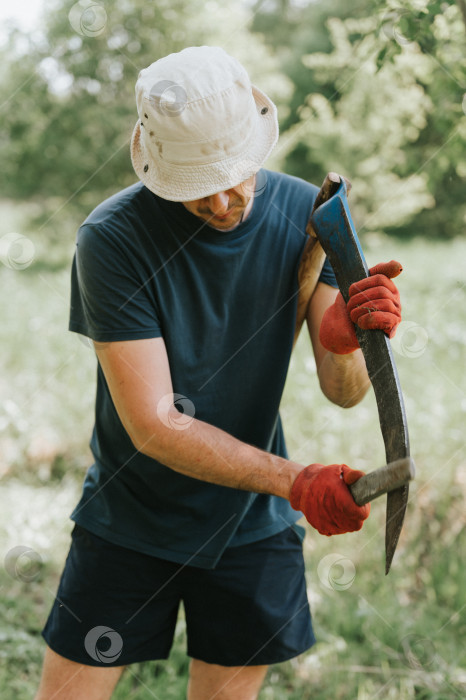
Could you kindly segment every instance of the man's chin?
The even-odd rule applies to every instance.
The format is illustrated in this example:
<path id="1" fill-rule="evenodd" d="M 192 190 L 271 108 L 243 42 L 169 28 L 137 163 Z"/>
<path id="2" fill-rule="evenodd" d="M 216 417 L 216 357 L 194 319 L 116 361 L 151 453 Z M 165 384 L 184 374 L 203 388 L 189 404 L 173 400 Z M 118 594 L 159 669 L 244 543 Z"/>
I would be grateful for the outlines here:
<path id="1" fill-rule="evenodd" d="M 213 217 L 205 222 L 212 228 L 222 231 L 229 231 L 234 229 L 241 223 L 243 218 L 244 212 L 241 212 L 241 214 L 230 217 L 228 217 L 224 220 Z"/>

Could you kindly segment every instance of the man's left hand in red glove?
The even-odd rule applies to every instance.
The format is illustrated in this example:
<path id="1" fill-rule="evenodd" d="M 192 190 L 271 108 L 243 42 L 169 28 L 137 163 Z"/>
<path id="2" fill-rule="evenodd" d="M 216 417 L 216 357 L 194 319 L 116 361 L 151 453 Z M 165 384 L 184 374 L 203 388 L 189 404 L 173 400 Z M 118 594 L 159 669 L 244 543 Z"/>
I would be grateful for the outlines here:
<path id="1" fill-rule="evenodd" d="M 394 336 L 401 319 L 401 306 L 399 293 L 392 279 L 400 274 L 402 270 L 401 264 L 396 261 L 381 263 L 369 269 L 369 276 L 351 285 L 349 289 L 349 300 L 346 305 L 340 291 L 333 305 L 327 309 L 322 319 L 319 336 L 324 348 L 335 354 L 346 354 L 354 352 L 359 346 L 354 327 L 355 323 L 362 329 L 379 329 L 384 331 L 390 338 Z"/>

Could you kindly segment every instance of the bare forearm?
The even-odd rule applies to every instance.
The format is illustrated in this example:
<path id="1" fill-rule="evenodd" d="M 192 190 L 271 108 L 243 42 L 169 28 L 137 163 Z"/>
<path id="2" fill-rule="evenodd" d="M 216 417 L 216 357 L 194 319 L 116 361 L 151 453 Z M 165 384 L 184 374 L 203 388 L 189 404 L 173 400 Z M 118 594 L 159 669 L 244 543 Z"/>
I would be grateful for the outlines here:
<path id="1" fill-rule="evenodd" d="M 134 442 L 139 451 L 159 461 L 175 471 L 200 480 L 225 486 L 258 493 L 266 493 L 288 498 L 291 487 L 298 473 L 302 470 L 304 466 L 268 453 L 237 439 L 225 432 L 200 420 L 193 419 L 188 426 L 181 430 L 174 428 L 163 428 L 158 424 L 153 434 L 141 434 Z"/>
<path id="2" fill-rule="evenodd" d="M 360 349 L 352 353 L 344 355 L 339 355 L 329 352 L 324 355 L 318 368 L 319 379 L 322 390 L 329 400 L 342 407 L 351 407 L 360 402 L 368 390 L 370 383 L 363 355 Z"/>
<path id="3" fill-rule="evenodd" d="M 307 321 L 317 366 L 319 381 L 324 395 L 332 402 L 343 407 L 350 407 L 362 400 L 370 384 L 362 351 L 358 349 L 347 354 L 335 354 L 324 347 L 320 340 L 320 330 L 325 312 L 334 304 L 337 297 L 337 290 L 323 283 L 319 283 L 310 302 L 309 311 Z"/>

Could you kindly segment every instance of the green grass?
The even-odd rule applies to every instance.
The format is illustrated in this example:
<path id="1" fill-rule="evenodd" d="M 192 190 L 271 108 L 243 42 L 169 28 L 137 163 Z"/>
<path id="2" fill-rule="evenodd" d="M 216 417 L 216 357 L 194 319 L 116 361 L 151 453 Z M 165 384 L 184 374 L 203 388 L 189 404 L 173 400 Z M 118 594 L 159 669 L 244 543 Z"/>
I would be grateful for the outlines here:
<path id="1" fill-rule="evenodd" d="M 466 464 L 463 456 L 466 403 L 466 313 L 464 271 L 466 241 L 435 242 L 390 240 L 373 234 L 362 242 L 370 264 L 395 257 L 403 262 L 404 272 L 397 282 L 402 294 L 404 323 L 393 344 L 408 415 L 413 454 L 419 471 L 413 487 L 401 541 L 389 577 L 384 577 L 384 499 L 373 503 L 371 517 L 359 534 L 323 538 L 308 528 L 305 544 L 308 586 L 318 643 L 312 651 L 291 662 L 270 669 L 260 700 L 388 699 L 447 700 L 466 697 L 466 533 L 465 524 Z M 0 544 L 3 555 L 20 544 L 39 552 L 41 563 L 32 562 L 35 575 L 29 584 L 12 578 L 5 567 L 0 567 L 0 696 L 5 700 L 31 699 L 37 685 L 44 646 L 39 634 L 54 596 L 67 548 L 71 524 L 67 517 L 77 499 L 90 455 L 87 445 L 92 425 L 95 359 L 89 347 L 67 331 L 69 272 L 76 224 L 68 223 L 62 235 L 25 228 L 24 212 L 3 203 L 1 236 L 13 230 L 26 234 L 36 247 L 33 264 L 19 271 L 0 263 L 1 300 L 0 471 L 2 478 L 2 508 L 0 514 Z M 341 461 L 368 471 L 384 463 L 384 453 L 374 398 L 369 394 L 360 405 L 348 411 L 332 405 L 320 394 L 308 340 L 303 332 L 292 360 L 282 411 L 291 457 L 302 463 Z M 185 696 L 188 662 L 185 652 L 184 621 L 180 618 L 174 647 L 168 662 L 136 665 L 126 671 L 114 695 L 117 700 L 181 699 Z"/>

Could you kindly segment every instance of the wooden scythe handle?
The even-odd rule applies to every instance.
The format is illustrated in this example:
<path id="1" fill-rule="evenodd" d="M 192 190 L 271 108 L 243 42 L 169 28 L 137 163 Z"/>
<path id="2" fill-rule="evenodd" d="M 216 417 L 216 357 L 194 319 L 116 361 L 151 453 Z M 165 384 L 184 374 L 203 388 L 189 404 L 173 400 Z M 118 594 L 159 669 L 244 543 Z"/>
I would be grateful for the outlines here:
<path id="1" fill-rule="evenodd" d="M 299 290 L 297 306 L 297 312 L 293 348 L 296 343 L 304 321 L 307 315 L 309 303 L 314 292 L 325 260 L 325 253 L 317 239 L 316 234 L 309 219 L 306 229 L 306 233 L 308 237 L 301 259 L 298 274 L 298 280 Z M 311 214 L 311 216 L 318 207 L 329 199 L 336 191 L 340 183 L 340 177 L 337 173 L 331 172 L 326 176 L 321 188 L 316 197 Z M 347 192 L 351 187 L 351 183 L 345 179 L 347 186 Z"/>

